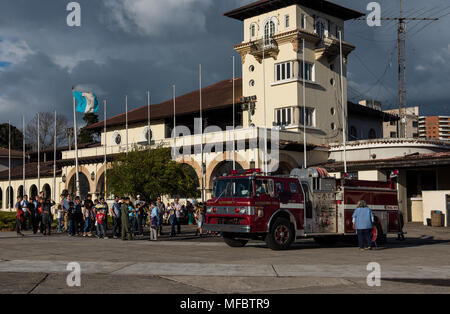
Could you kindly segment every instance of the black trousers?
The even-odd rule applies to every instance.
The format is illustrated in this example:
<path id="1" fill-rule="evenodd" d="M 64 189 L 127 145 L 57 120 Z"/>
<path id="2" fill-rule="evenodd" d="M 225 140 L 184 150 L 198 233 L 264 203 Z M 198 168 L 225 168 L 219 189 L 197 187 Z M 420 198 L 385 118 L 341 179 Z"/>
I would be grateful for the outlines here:
<path id="1" fill-rule="evenodd" d="M 42 217 L 42 231 L 44 235 L 51 235 L 51 226 L 52 220 L 51 215 L 47 214 L 43 214 Z"/>
<path id="2" fill-rule="evenodd" d="M 81 233 L 84 229 L 84 221 L 82 213 L 77 213 L 76 215 L 76 219 L 77 229 L 78 233 Z"/>
<path id="3" fill-rule="evenodd" d="M 180 223 L 181 217 L 177 217 L 176 219 L 177 231 L 178 234 L 181 234 L 181 225 Z"/>
<path id="4" fill-rule="evenodd" d="M 121 234 L 121 218 L 114 218 L 113 216 L 113 236 L 119 237 Z"/>
<path id="5" fill-rule="evenodd" d="M 38 231 L 40 226 L 41 219 L 41 215 L 37 214 L 39 215 L 35 215 L 33 223 L 33 232 L 35 235 Z"/>
<path id="6" fill-rule="evenodd" d="M 163 233 L 163 217 L 162 214 L 159 218 L 160 220 L 160 224 L 158 228 L 159 235 L 162 235 Z"/>
<path id="7" fill-rule="evenodd" d="M 17 234 L 20 234 L 22 230 L 23 221 L 21 220 L 17 217 L 16 218 L 16 228 Z"/>
<path id="8" fill-rule="evenodd" d="M 31 211 L 31 214 L 29 216 L 29 229 L 34 231 L 35 229 L 35 216 L 36 218 L 34 211 Z"/>

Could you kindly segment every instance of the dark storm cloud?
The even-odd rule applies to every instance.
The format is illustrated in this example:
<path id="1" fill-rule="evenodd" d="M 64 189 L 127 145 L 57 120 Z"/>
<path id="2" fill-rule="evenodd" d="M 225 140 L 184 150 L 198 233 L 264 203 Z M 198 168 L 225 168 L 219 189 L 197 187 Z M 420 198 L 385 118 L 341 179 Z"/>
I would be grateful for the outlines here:
<path id="1" fill-rule="evenodd" d="M 232 46 L 242 41 L 242 23 L 221 16 L 223 12 L 252 1 L 238 0 L 219 1 L 215 0 L 115 0 L 79 1 L 82 9 L 82 27 L 73 29 L 66 25 L 66 6 L 69 1 L 55 0 L 34 1 L 24 0 L 0 0 L 0 64 L 9 64 L 0 68 L 0 113 L 3 120 L 10 119 L 18 123 L 24 113 L 29 119 L 38 111 L 58 110 L 70 117 L 71 109 L 71 87 L 75 85 L 93 89 L 100 97 L 108 99 L 110 116 L 124 111 L 124 95 L 129 95 L 131 108 L 145 104 L 145 90 L 151 90 L 153 102 L 161 102 L 171 97 L 171 85 L 176 83 L 179 94 L 196 89 L 198 84 L 197 70 L 199 62 L 203 64 L 205 85 L 231 77 L 231 66 Z M 386 26 L 370 28 L 362 21 L 347 22 L 345 40 L 357 46 L 356 52 L 349 57 L 350 88 L 348 97 L 355 101 L 362 97 L 371 97 L 383 100 L 387 105 L 394 105 L 396 100 L 396 74 L 395 27 L 392 22 Z M 408 73 L 409 105 L 422 105 L 422 113 L 450 114 L 449 104 L 450 90 L 447 86 L 447 75 L 450 70 L 450 41 L 446 31 L 450 26 L 449 17 L 433 24 L 414 36 L 420 26 L 412 30 L 412 36 L 408 43 Z M 434 8 L 444 8 L 448 5 L 446 0 L 419 1 L 411 0 L 407 2 L 406 10 L 417 15 Z M 364 12 L 369 1 L 353 0 L 335 2 Z M 385 13 L 398 14 L 398 6 L 395 1 L 380 1 Z M 372 85 L 382 77 L 382 84 Z M 435 11 L 437 16 L 443 13 Z"/>

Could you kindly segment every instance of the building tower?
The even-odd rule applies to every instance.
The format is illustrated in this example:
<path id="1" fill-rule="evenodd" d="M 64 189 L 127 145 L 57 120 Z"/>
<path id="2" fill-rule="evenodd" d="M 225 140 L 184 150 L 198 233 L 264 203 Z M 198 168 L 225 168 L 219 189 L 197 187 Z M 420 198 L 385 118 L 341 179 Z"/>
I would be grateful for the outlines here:
<path id="1" fill-rule="evenodd" d="M 224 14 L 224 15 L 244 22 L 244 41 L 233 48 L 242 56 L 243 96 L 247 98 L 244 115 L 244 127 L 254 126 L 259 127 L 278 127 L 285 130 L 299 133 L 299 139 L 303 140 L 304 123 L 306 123 L 307 142 L 313 144 L 326 144 L 332 142 L 341 142 L 343 137 L 342 108 L 347 108 L 347 87 L 346 72 L 347 56 L 356 48 L 344 41 L 344 24 L 346 20 L 360 17 L 365 14 L 325 1 L 289 0 L 285 1 L 267 0 L 253 3 Z M 343 34 L 344 76 L 344 107 L 341 100 L 339 31 Z M 303 79 L 307 85 L 303 88 Z M 248 102 L 252 98 L 257 101 Z M 305 89 L 305 98 L 302 94 Z M 305 47 L 303 52 L 303 39 Z"/>

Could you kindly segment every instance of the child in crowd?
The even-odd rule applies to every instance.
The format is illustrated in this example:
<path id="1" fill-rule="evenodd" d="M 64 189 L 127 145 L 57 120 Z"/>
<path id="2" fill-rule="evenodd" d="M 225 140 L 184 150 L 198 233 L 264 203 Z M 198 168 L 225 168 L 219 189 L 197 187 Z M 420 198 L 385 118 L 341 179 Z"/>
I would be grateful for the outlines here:
<path id="1" fill-rule="evenodd" d="M 63 232 L 64 224 L 64 211 L 62 205 L 58 205 L 57 212 L 57 218 L 58 226 L 57 224 L 58 229 L 58 233 L 62 233 Z"/>
<path id="2" fill-rule="evenodd" d="M 97 237 L 103 239 L 108 239 L 106 236 L 105 227 L 106 215 L 103 210 L 102 212 L 101 210 L 97 212 L 96 219 Z"/>

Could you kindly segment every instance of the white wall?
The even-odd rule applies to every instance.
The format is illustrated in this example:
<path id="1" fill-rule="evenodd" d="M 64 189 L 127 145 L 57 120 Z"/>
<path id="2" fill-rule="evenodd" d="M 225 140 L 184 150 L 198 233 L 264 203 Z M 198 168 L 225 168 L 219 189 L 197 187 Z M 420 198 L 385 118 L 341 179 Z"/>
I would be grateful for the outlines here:
<path id="1" fill-rule="evenodd" d="M 431 211 L 439 210 L 445 214 L 445 226 L 448 227 L 449 225 L 449 213 L 447 210 L 446 195 L 450 195 L 450 191 L 422 191 L 423 205 L 423 211 L 424 225 L 427 225 L 427 219 L 431 219 Z"/>

